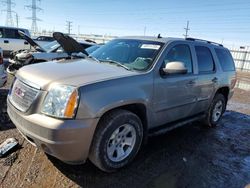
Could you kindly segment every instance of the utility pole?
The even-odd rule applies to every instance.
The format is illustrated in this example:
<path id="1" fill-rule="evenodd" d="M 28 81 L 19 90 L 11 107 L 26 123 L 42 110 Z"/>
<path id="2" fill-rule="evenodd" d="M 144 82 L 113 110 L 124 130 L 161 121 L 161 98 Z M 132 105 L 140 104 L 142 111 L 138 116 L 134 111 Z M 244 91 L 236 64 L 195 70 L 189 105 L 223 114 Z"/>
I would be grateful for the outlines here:
<path id="1" fill-rule="evenodd" d="M 14 26 L 13 18 L 12 17 L 12 13 L 16 13 L 13 11 L 12 12 L 12 7 L 16 6 L 15 5 L 15 3 L 11 0 L 4 0 L 0 2 L 5 5 L 7 8 L 1 11 L 3 11 L 7 13 L 6 18 L 6 24 L 4 25 L 9 26 Z"/>
<path id="2" fill-rule="evenodd" d="M 184 36 L 186 39 L 189 35 L 188 34 L 189 29 L 190 31 L 189 26 L 189 21 L 187 21 L 187 24 L 185 29 L 184 27 L 185 32 Z"/>
<path id="3" fill-rule="evenodd" d="M 80 34 L 80 25 L 78 25 L 78 38 Z"/>
<path id="4" fill-rule="evenodd" d="M 146 31 L 147 27 L 145 25 L 144 30 L 144 37 L 146 35 Z"/>
<path id="5" fill-rule="evenodd" d="M 32 11 L 32 17 L 28 17 L 27 19 L 31 19 L 32 21 L 31 30 L 34 36 L 36 34 L 38 30 L 37 21 L 41 21 L 42 20 L 37 17 L 37 12 L 41 11 L 43 10 L 39 7 L 38 7 L 36 3 L 37 3 L 37 1 L 41 2 L 41 0 L 32 0 L 32 4 L 30 5 L 24 6 L 27 8 Z"/>
<path id="6" fill-rule="evenodd" d="M 16 26 L 19 27 L 19 17 L 17 13 L 16 14 Z"/>
<path id="7" fill-rule="evenodd" d="M 69 35 L 70 35 L 72 28 L 72 23 L 74 22 L 70 21 L 66 21 L 66 27 L 68 34 Z"/>

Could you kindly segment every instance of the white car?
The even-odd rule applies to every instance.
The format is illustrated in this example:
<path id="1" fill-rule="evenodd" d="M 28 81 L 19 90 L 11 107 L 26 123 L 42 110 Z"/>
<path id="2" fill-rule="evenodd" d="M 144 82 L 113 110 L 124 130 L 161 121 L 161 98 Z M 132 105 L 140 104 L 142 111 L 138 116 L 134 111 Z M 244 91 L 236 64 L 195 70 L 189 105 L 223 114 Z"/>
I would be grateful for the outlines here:
<path id="1" fill-rule="evenodd" d="M 9 27 L 0 26 L 0 48 L 2 48 L 4 55 L 5 56 L 9 56 L 11 52 L 23 49 L 29 49 L 31 48 L 30 44 L 19 35 L 18 31 L 22 31 L 24 33 L 28 36 L 30 36 L 29 30 L 21 28 Z"/>
<path id="2" fill-rule="evenodd" d="M 1 87 L 6 83 L 7 79 L 7 75 L 4 68 L 3 59 L 3 51 L 0 47 L 0 87 Z"/>

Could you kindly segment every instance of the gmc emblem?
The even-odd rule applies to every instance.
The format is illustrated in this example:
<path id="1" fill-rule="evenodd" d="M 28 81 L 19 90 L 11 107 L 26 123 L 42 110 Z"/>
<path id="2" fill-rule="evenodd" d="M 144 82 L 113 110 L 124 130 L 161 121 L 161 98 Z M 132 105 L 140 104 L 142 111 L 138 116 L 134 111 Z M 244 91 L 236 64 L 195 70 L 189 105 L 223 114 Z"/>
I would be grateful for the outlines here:
<path id="1" fill-rule="evenodd" d="M 19 97 L 23 99 L 25 95 L 25 91 L 18 87 L 15 87 L 14 90 L 15 95 L 17 95 Z"/>

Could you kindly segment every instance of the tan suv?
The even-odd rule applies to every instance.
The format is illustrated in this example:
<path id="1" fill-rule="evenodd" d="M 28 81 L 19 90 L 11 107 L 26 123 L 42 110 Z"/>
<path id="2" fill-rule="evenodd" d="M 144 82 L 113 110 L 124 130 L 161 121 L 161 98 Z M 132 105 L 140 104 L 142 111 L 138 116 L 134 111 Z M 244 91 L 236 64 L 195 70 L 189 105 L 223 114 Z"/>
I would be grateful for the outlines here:
<path id="1" fill-rule="evenodd" d="M 8 113 L 11 119 L 23 136 L 30 142 L 50 154 L 67 163 L 74 164 L 82 163 L 88 158 L 99 168 L 108 172 L 114 171 L 126 165 L 133 160 L 148 134 L 156 134 L 164 132 L 196 120 L 203 120 L 204 124 L 210 127 L 217 125 L 226 107 L 227 102 L 233 94 L 233 90 L 236 79 L 234 62 L 229 51 L 221 45 L 207 41 L 195 39 L 187 39 L 143 37 L 127 37 L 114 40 L 96 50 L 90 57 L 83 59 L 70 60 L 62 62 L 51 62 L 27 66 L 19 70 L 8 97 Z"/>

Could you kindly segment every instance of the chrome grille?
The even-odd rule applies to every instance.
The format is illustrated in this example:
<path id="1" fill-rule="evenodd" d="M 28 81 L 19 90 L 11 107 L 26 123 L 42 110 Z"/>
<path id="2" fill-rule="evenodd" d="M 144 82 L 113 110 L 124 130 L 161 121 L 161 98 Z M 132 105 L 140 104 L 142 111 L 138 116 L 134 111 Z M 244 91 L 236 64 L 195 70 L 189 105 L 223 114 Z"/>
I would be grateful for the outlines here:
<path id="1" fill-rule="evenodd" d="M 19 110 L 23 112 L 26 112 L 30 107 L 33 102 L 36 98 L 39 93 L 39 90 L 29 86 L 30 85 L 28 85 L 17 79 L 14 83 L 12 89 L 11 93 L 10 94 L 10 100 L 13 105 Z"/>

